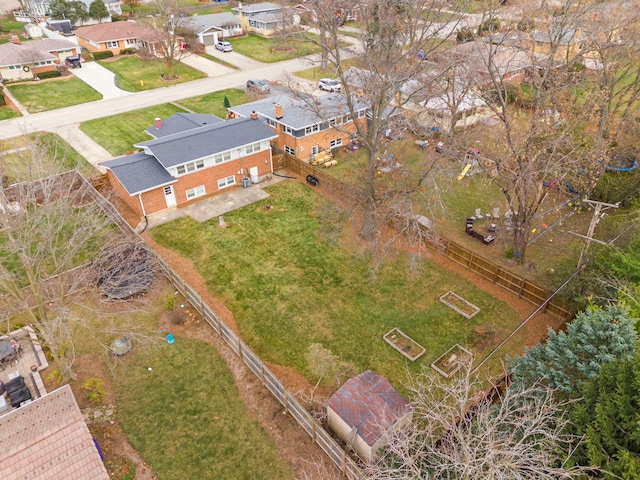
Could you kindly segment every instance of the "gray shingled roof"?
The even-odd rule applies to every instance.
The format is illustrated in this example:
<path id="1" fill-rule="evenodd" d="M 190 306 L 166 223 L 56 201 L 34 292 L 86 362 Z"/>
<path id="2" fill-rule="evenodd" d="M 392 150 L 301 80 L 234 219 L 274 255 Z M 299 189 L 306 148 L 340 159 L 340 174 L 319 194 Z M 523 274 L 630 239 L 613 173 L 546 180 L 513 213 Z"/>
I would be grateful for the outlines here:
<path id="1" fill-rule="evenodd" d="M 229 12 L 222 12 L 224 13 L 200 15 L 189 17 L 185 25 L 185 26 L 194 30 L 196 34 L 203 32 L 213 27 L 218 27 L 232 25 L 240 26 L 241 23 L 238 17 Z"/>
<path id="2" fill-rule="evenodd" d="M 58 57 L 49 52 L 68 50 L 78 46 L 67 40 L 47 39 L 27 41 L 17 44 L 11 42 L 0 45 L 0 66 L 19 65 L 28 64 L 39 61 L 51 60 Z"/>
<path id="3" fill-rule="evenodd" d="M 385 432 L 385 426 L 389 426 L 409 412 L 412 408 L 407 400 L 396 391 L 387 379 L 368 370 L 345 382 L 329 399 L 328 406 L 342 418 L 349 426 L 357 428 L 357 432 L 369 446 L 373 446 Z"/>
<path id="4" fill-rule="evenodd" d="M 256 22 L 260 22 L 266 24 L 277 23 L 283 21 L 283 16 L 281 12 L 268 11 L 270 12 L 259 12 L 251 16 L 251 20 Z"/>
<path id="5" fill-rule="evenodd" d="M 101 163 L 100 165 L 112 171 L 130 195 L 134 195 L 168 184 L 175 182 L 175 178 L 169 174 L 155 158 L 142 152 L 132 154 Z"/>
<path id="6" fill-rule="evenodd" d="M 260 121 L 247 118 L 240 118 L 211 125 L 207 125 L 187 131 L 134 145 L 151 152 L 161 165 L 168 168 L 248 144 L 278 137 L 272 130 Z"/>
<path id="7" fill-rule="evenodd" d="M 315 106 L 313 106 L 303 100 L 281 95 L 269 97 L 261 100 L 232 107 L 228 109 L 241 117 L 249 117 L 254 110 L 262 118 L 269 118 L 293 129 L 297 130 L 337 116 L 349 114 L 349 110 L 346 104 L 344 95 L 336 93 L 331 93 L 314 98 Z M 276 119 L 275 108 L 276 103 L 281 103 L 283 110 L 283 115 L 282 119 Z M 355 104 L 362 109 L 366 108 L 365 103 Z"/>
<path id="8" fill-rule="evenodd" d="M 157 129 L 155 125 L 150 127 L 145 130 L 148 134 L 155 138 L 159 138 L 174 134 L 202 126 L 223 122 L 221 118 L 211 114 L 205 114 L 187 113 L 179 112 L 163 120 L 162 119 L 161 129 Z"/>

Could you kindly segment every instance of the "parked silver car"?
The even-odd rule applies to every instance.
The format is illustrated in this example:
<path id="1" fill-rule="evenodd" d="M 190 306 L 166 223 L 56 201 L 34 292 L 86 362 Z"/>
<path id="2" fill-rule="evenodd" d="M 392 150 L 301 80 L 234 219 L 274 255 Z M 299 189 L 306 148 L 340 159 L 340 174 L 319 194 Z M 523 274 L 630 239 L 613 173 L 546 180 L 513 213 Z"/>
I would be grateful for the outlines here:
<path id="1" fill-rule="evenodd" d="M 270 88 L 267 82 L 263 80 L 257 79 L 248 79 L 246 86 L 248 91 L 254 91 L 260 93 L 270 93 Z"/>
<path id="2" fill-rule="evenodd" d="M 229 42 L 225 41 L 219 41 L 215 43 L 215 48 L 223 52 L 229 52 L 233 51 L 233 47 L 232 46 Z"/>

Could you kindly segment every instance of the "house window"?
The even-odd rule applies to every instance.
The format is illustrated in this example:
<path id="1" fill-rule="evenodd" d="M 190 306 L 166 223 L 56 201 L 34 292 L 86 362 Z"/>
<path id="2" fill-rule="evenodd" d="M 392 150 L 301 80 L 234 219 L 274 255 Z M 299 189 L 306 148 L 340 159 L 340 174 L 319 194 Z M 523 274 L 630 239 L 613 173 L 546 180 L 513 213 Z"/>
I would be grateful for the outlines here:
<path id="1" fill-rule="evenodd" d="M 235 177 L 234 175 L 218 180 L 218 188 L 221 189 L 226 187 L 231 186 L 236 184 Z"/>
<path id="2" fill-rule="evenodd" d="M 293 129 L 291 127 L 287 126 L 283 126 L 284 133 L 293 135 Z"/>
<path id="3" fill-rule="evenodd" d="M 311 154 L 314 155 L 318 153 L 319 151 L 319 147 L 320 146 L 316 145 L 311 148 Z"/>
<path id="4" fill-rule="evenodd" d="M 19 65 L 12 65 L 7 68 L 10 70 L 17 70 L 21 68 Z"/>
<path id="5" fill-rule="evenodd" d="M 285 152 L 288 154 L 296 156 L 295 155 L 295 150 L 292 148 L 288 146 L 285 146 Z"/>
<path id="6" fill-rule="evenodd" d="M 320 130 L 320 125 L 318 124 L 316 124 L 305 128 L 305 135 L 308 135 L 312 133 L 317 132 Z"/>
<path id="7" fill-rule="evenodd" d="M 205 187 L 206 186 L 203 185 L 187 190 L 186 193 L 187 200 L 189 200 L 205 195 Z"/>
<path id="8" fill-rule="evenodd" d="M 107 41 L 106 44 L 107 48 L 117 48 L 118 46 L 118 42 L 116 41 Z"/>
<path id="9" fill-rule="evenodd" d="M 357 112 L 357 118 L 364 118 L 366 114 L 365 110 L 361 110 Z"/>
<path id="10" fill-rule="evenodd" d="M 260 144 L 259 142 L 251 145 L 248 145 L 245 149 L 246 154 L 249 154 L 255 152 L 260 151 Z"/>
<path id="11" fill-rule="evenodd" d="M 204 168 L 204 161 L 202 160 L 196 160 L 198 161 L 191 162 L 178 166 L 176 169 L 178 175 L 182 175 L 186 173 L 190 173 L 198 169 L 200 169 Z"/>
<path id="12" fill-rule="evenodd" d="M 276 123 L 275 120 L 268 118 L 265 120 L 265 124 L 266 124 L 272 127 L 276 127 Z"/>
<path id="13" fill-rule="evenodd" d="M 214 162 L 215 164 L 219 164 L 230 160 L 231 158 L 231 153 L 232 152 L 228 151 L 223 153 L 217 154 L 214 157 Z"/>
<path id="14" fill-rule="evenodd" d="M 125 41 L 125 45 L 128 47 L 135 46 L 137 43 L 135 39 L 126 39 Z"/>
<path id="15" fill-rule="evenodd" d="M 330 148 L 333 148 L 338 147 L 342 145 L 342 139 L 340 138 L 336 139 L 334 139 L 330 141 Z"/>

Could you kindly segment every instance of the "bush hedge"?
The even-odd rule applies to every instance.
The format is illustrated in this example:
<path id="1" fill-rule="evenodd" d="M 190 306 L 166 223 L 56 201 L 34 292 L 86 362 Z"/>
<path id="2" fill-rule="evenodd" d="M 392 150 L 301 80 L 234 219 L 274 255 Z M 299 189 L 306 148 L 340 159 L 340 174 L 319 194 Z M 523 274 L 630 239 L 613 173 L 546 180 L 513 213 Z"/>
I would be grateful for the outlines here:
<path id="1" fill-rule="evenodd" d="M 114 56 L 113 52 L 109 50 L 110 51 L 106 51 L 94 52 L 93 55 L 94 60 L 100 60 L 113 57 Z"/>
<path id="2" fill-rule="evenodd" d="M 54 78 L 59 77 L 61 76 L 61 72 L 57 70 L 51 70 L 53 71 L 48 71 L 42 72 L 37 74 L 40 79 Z"/>

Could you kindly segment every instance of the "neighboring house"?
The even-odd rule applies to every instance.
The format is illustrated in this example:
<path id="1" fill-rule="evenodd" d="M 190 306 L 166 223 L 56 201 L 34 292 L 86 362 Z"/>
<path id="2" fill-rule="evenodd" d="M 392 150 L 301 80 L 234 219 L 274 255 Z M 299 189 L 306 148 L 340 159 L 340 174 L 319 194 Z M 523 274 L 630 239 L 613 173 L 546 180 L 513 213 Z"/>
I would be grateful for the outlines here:
<path id="1" fill-rule="evenodd" d="M 388 441 L 393 432 L 408 427 L 412 422 L 413 410 L 409 402 L 396 391 L 386 378 L 367 370 L 345 382 L 330 398 L 327 405 L 328 424 L 331 429 L 356 451 L 363 460 L 370 463 L 376 460 L 378 452 Z"/>
<path id="2" fill-rule="evenodd" d="M 299 17 L 294 14 L 294 10 L 275 3 L 263 3 L 243 5 L 240 1 L 238 6 L 233 8 L 234 13 L 240 19 L 243 31 L 256 33 L 265 36 L 270 36 L 285 28 L 290 27 L 299 22 Z"/>
<path id="3" fill-rule="evenodd" d="M 109 476 L 105 468 L 95 444 L 74 397 L 70 386 L 66 385 L 10 412 L 0 417 L 0 478 L 6 479 L 67 480 L 109 480 Z"/>
<path id="4" fill-rule="evenodd" d="M 328 149 L 336 148 L 350 143 L 352 135 L 356 133 L 356 126 L 349 112 L 343 94 L 327 94 L 309 100 L 311 103 L 285 96 L 276 96 L 229 108 L 231 112 L 241 117 L 250 117 L 254 113 L 277 134 L 276 146 L 287 153 L 303 160 L 308 160 L 314 155 Z M 362 104 L 356 104 L 357 112 L 357 118 L 366 125 L 367 106 Z"/>
<path id="5" fill-rule="evenodd" d="M 273 172 L 270 142 L 277 136 L 259 120 L 250 118 L 221 121 L 213 120 L 209 123 L 189 128 L 184 119 L 171 117 L 149 129 L 158 138 L 134 145 L 144 151 L 110 160 L 99 164 L 107 169 L 108 178 L 115 191 L 132 209 L 143 217 L 169 208 L 183 206 L 194 200 L 217 194 L 230 187 L 240 185 L 243 178 L 251 176 L 252 181 L 257 182 L 262 177 Z M 188 129 L 164 136 L 160 134 L 164 127 L 175 128 L 180 123 Z M 189 120 L 196 125 L 203 122 L 202 114 Z"/>
<path id="6" fill-rule="evenodd" d="M 213 45 L 220 40 L 236 36 L 242 35 L 243 33 L 240 19 L 236 16 L 229 12 L 224 13 L 203 15 L 189 17 L 183 26 L 193 31 L 199 42 L 205 45 Z"/>
<path id="7" fill-rule="evenodd" d="M 129 48 L 140 50 L 148 50 L 153 56 L 157 55 L 160 49 L 159 40 L 160 33 L 148 26 L 134 22 L 128 21 L 120 21 L 116 22 L 99 24 L 78 28 L 75 32 L 79 45 L 92 52 L 111 50 L 115 54 L 119 54 L 121 50 Z"/>
<path id="8" fill-rule="evenodd" d="M 452 58 L 463 60 L 461 64 L 467 71 L 467 75 L 479 86 L 491 86 L 492 75 L 496 74 L 503 83 L 521 83 L 548 62 L 546 55 L 528 52 L 520 48 L 509 45 L 493 43 L 489 40 L 478 39 L 474 41 L 463 43 L 444 51 L 442 57 L 445 63 L 450 62 Z M 487 65 L 492 65 L 491 70 Z"/>
<path id="9" fill-rule="evenodd" d="M 580 28 L 556 29 L 551 28 L 549 31 L 538 30 L 532 31 L 531 38 L 534 53 L 547 56 L 553 53 L 553 60 L 560 62 L 575 61 L 580 53 L 584 52 L 586 37 Z"/>
<path id="10" fill-rule="evenodd" d="M 70 21 L 66 19 L 59 20 L 49 19 L 44 24 L 45 28 L 64 36 L 74 36 L 75 37 L 73 31 L 74 29 Z"/>
<path id="11" fill-rule="evenodd" d="M 51 18 L 50 0 L 22 0 L 21 3 L 23 9 L 14 13 L 15 20 L 26 23 L 33 21 L 38 22 L 47 20 Z M 111 16 L 118 15 L 122 15 L 120 0 L 103 0 L 109 14 L 107 17 L 100 19 L 89 19 L 85 21 L 79 21 L 79 25 L 89 25 L 97 23 L 111 22 Z M 88 12 L 92 0 L 81 0 L 85 5 Z"/>
<path id="12" fill-rule="evenodd" d="M 7 81 L 12 81 L 33 78 L 43 72 L 55 70 L 65 58 L 78 55 L 80 51 L 78 46 L 66 40 L 42 39 L 21 42 L 16 36 L 10 43 L 0 44 L 0 78 Z"/>

